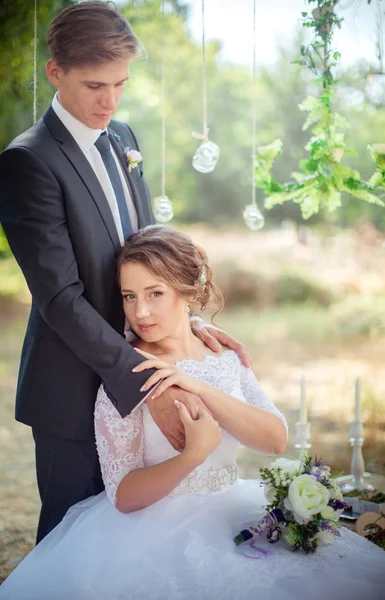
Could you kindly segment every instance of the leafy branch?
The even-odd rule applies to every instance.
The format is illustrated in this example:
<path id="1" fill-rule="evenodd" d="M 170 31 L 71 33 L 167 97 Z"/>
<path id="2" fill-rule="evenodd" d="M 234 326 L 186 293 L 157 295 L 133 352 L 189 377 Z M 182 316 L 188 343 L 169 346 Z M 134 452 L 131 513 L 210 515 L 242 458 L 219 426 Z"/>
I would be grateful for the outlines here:
<path id="1" fill-rule="evenodd" d="M 281 154 L 283 145 L 279 138 L 269 145 L 257 148 L 255 159 L 255 185 L 263 190 L 267 196 L 264 206 L 269 209 L 274 206 L 290 200 L 300 205 L 303 217 L 308 218 L 324 207 L 331 211 L 341 206 L 341 194 L 345 192 L 364 201 L 382 206 L 385 204 L 376 194 L 381 190 L 385 190 L 385 144 L 374 144 L 367 147 L 376 165 L 376 170 L 368 182 L 363 181 L 358 171 L 340 163 L 344 154 L 355 154 L 345 146 L 344 131 L 350 126 L 340 114 L 333 111 L 332 102 L 336 82 L 332 70 L 338 64 L 340 53 L 332 49 L 332 40 L 334 28 L 341 26 L 342 19 L 336 16 L 334 10 L 338 0 L 308 0 L 309 5 L 316 4 L 316 8 L 311 12 L 302 12 L 303 26 L 314 29 L 314 40 L 307 46 L 301 45 L 299 58 L 293 63 L 309 68 L 316 77 L 315 82 L 321 85 L 320 97 L 308 96 L 298 108 L 308 114 L 303 130 L 312 127 L 310 140 L 305 147 L 310 155 L 300 161 L 298 172 L 292 173 L 293 181 L 282 184 L 276 180 L 272 172 L 274 161 Z"/>

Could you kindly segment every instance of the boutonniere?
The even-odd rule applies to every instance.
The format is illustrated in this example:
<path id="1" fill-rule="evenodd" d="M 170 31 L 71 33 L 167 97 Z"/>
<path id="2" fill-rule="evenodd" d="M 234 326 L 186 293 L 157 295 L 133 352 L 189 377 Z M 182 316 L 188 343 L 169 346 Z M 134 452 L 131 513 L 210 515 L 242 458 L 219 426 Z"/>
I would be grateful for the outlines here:
<path id="1" fill-rule="evenodd" d="M 130 147 L 127 147 L 123 149 L 126 157 L 128 169 L 129 173 L 133 169 L 137 167 L 140 162 L 142 162 L 142 156 L 140 152 L 129 148 Z"/>

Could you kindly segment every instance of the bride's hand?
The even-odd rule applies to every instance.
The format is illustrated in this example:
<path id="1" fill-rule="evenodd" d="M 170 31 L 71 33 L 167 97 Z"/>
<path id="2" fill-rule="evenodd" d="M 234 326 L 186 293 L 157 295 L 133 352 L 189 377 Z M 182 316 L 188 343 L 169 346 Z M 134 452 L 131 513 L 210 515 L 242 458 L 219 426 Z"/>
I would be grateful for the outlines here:
<path id="1" fill-rule="evenodd" d="M 217 421 L 202 407 L 198 407 L 198 412 L 196 418 L 192 419 L 190 414 L 185 406 L 180 402 L 176 401 L 175 406 L 177 407 L 180 417 L 185 429 L 185 447 L 182 453 L 197 466 L 203 463 L 206 459 L 215 449 L 221 442 L 222 438 L 221 429 Z"/>
<path id="2" fill-rule="evenodd" d="M 185 373 L 174 364 L 162 360 L 158 357 L 135 347 L 135 351 L 147 359 L 135 367 L 133 371 L 137 373 L 149 369 L 158 369 L 153 375 L 152 374 L 142 387 L 140 391 L 144 392 L 149 390 L 155 385 L 159 383 L 151 398 L 154 399 L 161 395 L 168 388 L 175 385 L 183 389 L 200 396 L 201 382 Z"/>

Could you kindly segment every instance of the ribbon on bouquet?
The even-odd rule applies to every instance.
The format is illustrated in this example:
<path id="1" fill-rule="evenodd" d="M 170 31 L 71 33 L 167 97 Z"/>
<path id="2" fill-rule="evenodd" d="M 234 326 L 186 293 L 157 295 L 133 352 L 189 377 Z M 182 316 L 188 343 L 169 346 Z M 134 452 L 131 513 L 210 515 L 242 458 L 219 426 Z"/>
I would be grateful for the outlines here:
<path id="1" fill-rule="evenodd" d="M 248 544 L 244 544 L 243 546 L 240 546 L 240 552 L 246 557 L 252 559 L 256 559 L 256 560 L 268 557 L 272 553 L 260 546 L 257 546 L 253 541 Z"/>
<path id="2" fill-rule="evenodd" d="M 282 510 L 275 508 L 264 516 L 262 520 L 252 523 L 245 529 L 240 532 L 234 539 L 234 543 L 238 546 L 246 544 L 251 548 L 259 552 L 264 556 L 268 556 L 269 552 L 260 547 L 255 545 L 261 535 L 266 533 L 266 537 L 269 543 L 274 543 L 278 542 L 282 534 L 282 529 L 286 524 L 286 520 Z M 249 558 L 262 558 L 248 553 L 242 549 L 242 553 Z"/>

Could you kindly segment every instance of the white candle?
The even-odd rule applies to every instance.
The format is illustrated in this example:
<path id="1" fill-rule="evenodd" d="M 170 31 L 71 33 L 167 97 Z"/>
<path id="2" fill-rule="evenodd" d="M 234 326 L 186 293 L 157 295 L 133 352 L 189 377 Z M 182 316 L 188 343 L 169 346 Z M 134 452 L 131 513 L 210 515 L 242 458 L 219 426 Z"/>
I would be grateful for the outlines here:
<path id="1" fill-rule="evenodd" d="M 361 384 L 360 377 L 357 377 L 355 384 L 355 421 L 360 421 L 360 412 L 361 392 Z"/>
<path id="2" fill-rule="evenodd" d="M 307 421 L 307 416 L 306 395 L 306 383 L 305 376 L 301 376 L 300 387 L 300 412 L 299 419 L 301 423 L 306 423 Z"/>

